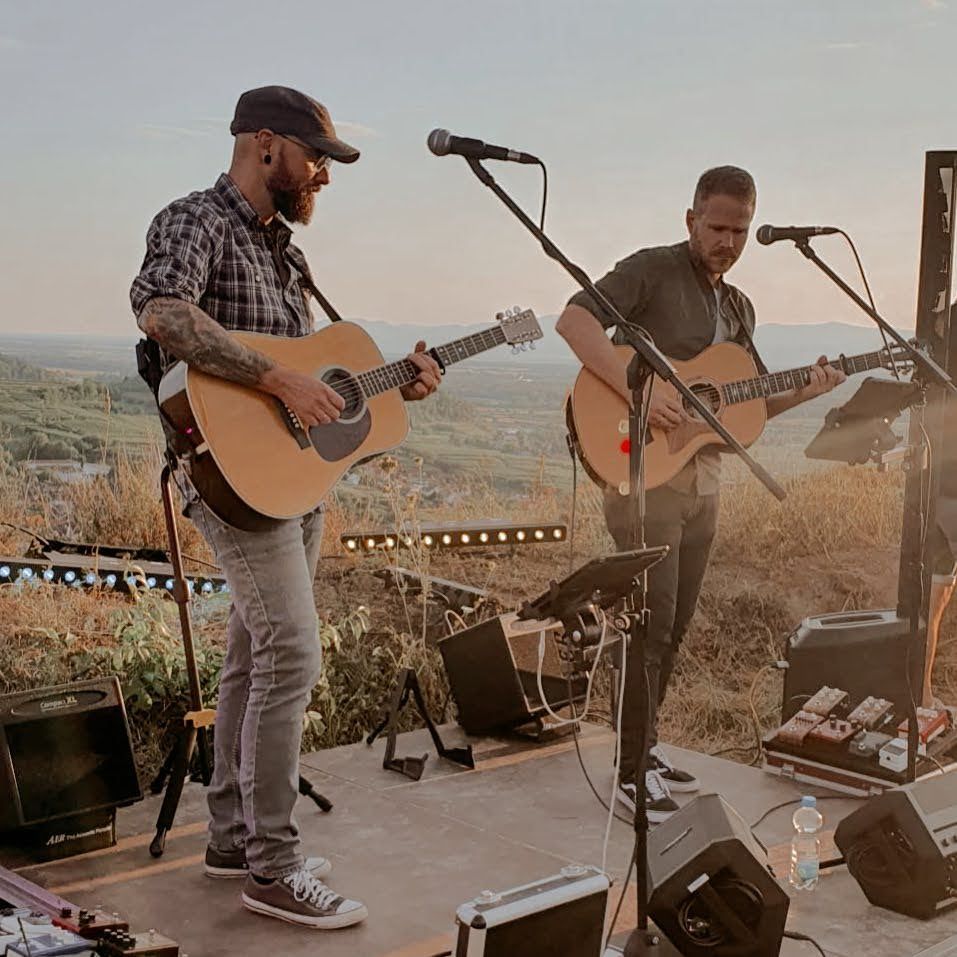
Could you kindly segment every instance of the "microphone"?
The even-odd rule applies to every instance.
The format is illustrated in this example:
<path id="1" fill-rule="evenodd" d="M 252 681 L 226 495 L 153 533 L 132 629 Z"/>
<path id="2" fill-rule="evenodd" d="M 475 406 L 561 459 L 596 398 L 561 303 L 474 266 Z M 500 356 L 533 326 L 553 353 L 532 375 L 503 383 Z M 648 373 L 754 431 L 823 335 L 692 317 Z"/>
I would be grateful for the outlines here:
<path id="1" fill-rule="evenodd" d="M 839 228 L 828 226 L 806 226 L 802 227 L 796 226 L 778 227 L 765 224 L 759 227 L 755 235 L 758 242 L 764 245 L 769 245 L 780 240 L 791 240 L 798 241 L 807 239 L 814 236 L 832 234 L 840 232 Z"/>
<path id="2" fill-rule="evenodd" d="M 504 147 L 487 144 L 478 139 L 456 136 L 443 129 L 435 129 L 428 135 L 427 142 L 429 150 L 438 157 L 453 154 L 476 160 L 490 159 L 528 164 L 540 164 L 540 160 L 535 156 Z"/>

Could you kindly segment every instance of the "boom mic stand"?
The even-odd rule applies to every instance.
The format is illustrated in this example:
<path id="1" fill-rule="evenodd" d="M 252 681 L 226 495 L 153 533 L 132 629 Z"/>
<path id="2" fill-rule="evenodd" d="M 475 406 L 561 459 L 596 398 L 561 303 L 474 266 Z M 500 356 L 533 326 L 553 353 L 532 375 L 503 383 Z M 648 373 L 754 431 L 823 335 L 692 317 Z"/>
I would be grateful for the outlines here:
<path id="1" fill-rule="evenodd" d="M 952 399 L 957 397 L 957 389 L 952 379 L 932 357 L 908 341 L 829 266 L 819 257 L 810 244 L 810 237 L 794 241 L 795 247 L 868 315 L 885 335 L 891 337 L 904 351 L 915 366 L 915 377 L 924 385 L 933 384 L 943 389 Z M 914 645 L 919 654 L 907 666 L 911 674 L 910 680 L 912 687 L 916 682 L 919 687 L 923 680 L 923 669 L 926 656 L 927 629 L 926 622 L 927 616 L 924 612 L 925 603 L 923 599 L 917 603 L 912 602 L 911 622 L 916 636 Z M 908 724 L 907 747 L 907 780 L 916 781 L 916 771 L 918 744 L 918 727 L 915 695 L 912 690 L 907 704 Z M 921 521 L 922 527 L 926 525 L 928 504 L 922 510 Z M 915 666 L 920 666 L 920 673 L 913 672 Z M 916 409 L 916 414 L 922 416 L 920 409 Z M 926 580 L 925 572 L 921 571 L 922 578 Z"/>
<path id="2" fill-rule="evenodd" d="M 644 451 L 647 416 L 645 397 L 654 374 L 670 383 L 683 398 L 744 462 L 764 486 L 781 501 L 786 493 L 764 468 L 751 457 L 740 443 L 722 424 L 713 413 L 680 378 L 669 360 L 629 322 L 621 314 L 610 300 L 597 288 L 582 268 L 568 259 L 561 251 L 498 184 L 477 159 L 467 158 L 466 162 L 480 181 L 490 189 L 540 243 L 546 255 L 560 264 L 581 287 L 587 289 L 626 334 L 636 353 L 628 367 L 628 386 L 632 393 L 629 421 L 630 446 L 628 494 L 633 548 L 644 547 Z M 636 813 L 634 817 L 638 923 L 626 946 L 625 957 L 648 957 L 662 953 L 659 939 L 649 932 L 647 913 L 649 895 L 647 865 L 647 838 L 648 824 L 644 796 L 646 749 L 651 702 L 646 697 L 639 723 L 639 739 L 643 743 L 638 760 Z M 643 571 L 640 606 L 633 609 L 631 641 L 636 645 L 639 665 L 644 671 L 644 638 L 648 627 L 647 590 L 647 574 Z"/>

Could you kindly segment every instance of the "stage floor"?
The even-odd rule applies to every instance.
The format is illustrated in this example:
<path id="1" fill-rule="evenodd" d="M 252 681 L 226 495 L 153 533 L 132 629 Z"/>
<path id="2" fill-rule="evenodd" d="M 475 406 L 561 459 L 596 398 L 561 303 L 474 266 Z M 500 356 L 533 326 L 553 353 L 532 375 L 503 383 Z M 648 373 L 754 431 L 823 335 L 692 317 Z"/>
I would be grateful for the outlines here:
<path id="1" fill-rule="evenodd" d="M 474 740 L 479 766 L 471 772 L 437 758 L 426 731 L 400 736 L 398 756 L 430 754 L 422 780 L 414 782 L 381 767 L 384 743 L 360 744 L 303 756 L 303 772 L 336 806 L 325 816 L 307 799 L 301 797 L 296 814 L 307 852 L 329 856 L 335 867 L 329 883 L 343 894 L 363 899 L 371 914 L 365 924 L 338 931 L 312 931 L 246 912 L 239 901 L 240 881 L 208 880 L 201 871 L 206 836 L 204 790 L 188 784 L 164 857 L 154 861 L 147 852 L 160 799 L 152 798 L 118 813 L 119 843 L 114 848 L 54 863 L 20 868 L 25 876 L 84 906 L 101 905 L 126 917 L 135 931 L 153 928 L 177 940 L 187 957 L 232 957 L 267 954 L 288 957 L 321 953 L 328 957 L 431 957 L 451 948 L 455 909 L 485 888 L 501 890 L 551 875 L 570 862 L 599 865 L 607 816 L 584 780 L 571 739 L 525 747 L 491 739 Z M 843 867 L 825 872 L 815 892 L 793 896 L 787 928 L 813 936 L 831 957 L 912 957 L 957 934 L 957 911 L 924 923 L 872 907 Z M 692 752 L 665 749 L 700 778 L 704 791 L 720 792 L 747 822 L 755 822 L 770 806 L 799 797 L 804 788 L 753 768 Z M 588 727 L 582 739 L 582 755 L 601 793 L 610 791 L 613 742 L 610 732 Z M 609 853 L 609 870 L 616 880 L 611 899 L 616 904 L 632 849 L 631 828 L 615 821 Z M 790 840 L 790 808 L 771 813 L 756 832 L 768 847 Z M 622 944 L 637 918 L 631 885 L 612 942 Z M 846 798 L 821 802 L 828 830 L 860 802 Z M 786 957 L 815 957 L 811 943 L 787 940 L 780 953 Z M 465 742 L 457 728 L 442 728 L 447 745 Z"/>

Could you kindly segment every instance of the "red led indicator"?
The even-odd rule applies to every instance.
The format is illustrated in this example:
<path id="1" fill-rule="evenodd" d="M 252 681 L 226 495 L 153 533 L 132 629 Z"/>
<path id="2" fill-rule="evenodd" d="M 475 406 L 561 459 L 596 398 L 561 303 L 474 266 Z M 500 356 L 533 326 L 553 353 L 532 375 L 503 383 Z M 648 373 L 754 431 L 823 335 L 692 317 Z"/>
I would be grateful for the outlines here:
<path id="1" fill-rule="evenodd" d="M 630 438 L 626 438 L 621 441 L 620 446 L 620 451 L 625 454 L 629 454 L 631 446 L 630 442 Z"/>

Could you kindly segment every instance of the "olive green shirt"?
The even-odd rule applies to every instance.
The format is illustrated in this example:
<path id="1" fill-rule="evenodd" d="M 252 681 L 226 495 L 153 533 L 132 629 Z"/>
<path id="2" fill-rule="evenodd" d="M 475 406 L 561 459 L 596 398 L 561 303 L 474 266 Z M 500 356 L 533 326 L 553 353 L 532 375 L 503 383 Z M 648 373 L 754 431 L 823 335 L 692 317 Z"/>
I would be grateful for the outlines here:
<path id="1" fill-rule="evenodd" d="M 629 323 L 639 326 L 649 334 L 662 353 L 674 360 L 689 360 L 717 341 L 733 341 L 751 351 L 761 373 L 767 372 L 751 341 L 756 322 L 753 304 L 742 291 L 721 279 L 715 288 L 704 272 L 692 259 L 687 241 L 675 245 L 642 249 L 622 260 L 596 284 Z M 714 445 L 701 450 L 669 484 L 674 488 L 706 495 L 718 493 L 720 478 L 720 457 Z M 607 329 L 615 326 L 616 320 L 584 289 L 572 296 L 569 302 L 587 310 Z M 617 344 L 631 344 L 631 334 L 628 329 L 616 328 L 612 340 Z"/>

